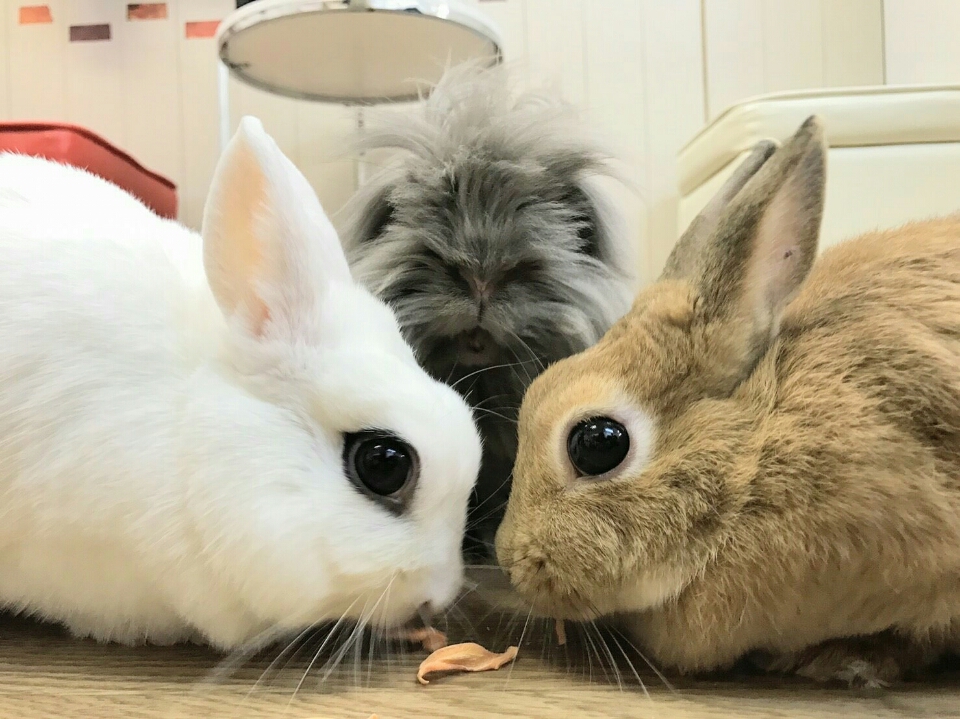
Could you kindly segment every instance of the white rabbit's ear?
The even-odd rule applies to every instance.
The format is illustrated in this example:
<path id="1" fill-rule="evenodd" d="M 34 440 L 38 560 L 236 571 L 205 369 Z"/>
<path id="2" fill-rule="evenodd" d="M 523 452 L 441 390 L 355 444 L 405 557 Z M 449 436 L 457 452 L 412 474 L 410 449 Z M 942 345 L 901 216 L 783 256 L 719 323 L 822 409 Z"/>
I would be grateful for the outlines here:
<path id="1" fill-rule="evenodd" d="M 203 216 L 204 264 L 210 287 L 224 315 L 242 319 L 251 333 L 258 336 L 268 332 L 289 338 L 303 338 L 318 302 L 331 283 L 352 281 L 339 239 L 308 182 L 254 117 L 244 117 L 218 162 Z"/>

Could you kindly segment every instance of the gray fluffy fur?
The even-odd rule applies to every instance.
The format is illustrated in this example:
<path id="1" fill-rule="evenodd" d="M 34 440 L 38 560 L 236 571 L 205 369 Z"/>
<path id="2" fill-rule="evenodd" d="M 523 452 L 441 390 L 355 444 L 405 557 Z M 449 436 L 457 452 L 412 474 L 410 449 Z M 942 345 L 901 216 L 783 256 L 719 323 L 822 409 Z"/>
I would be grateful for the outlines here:
<path id="1" fill-rule="evenodd" d="M 513 91 L 507 70 L 463 66 L 451 69 L 414 113 L 391 113 L 362 140 L 366 149 L 395 149 L 391 162 L 359 191 L 344 210 L 341 233 L 355 277 L 392 306 L 423 367 L 438 379 L 454 385 L 474 407 L 485 446 L 483 466 L 472 503 L 467 545 L 469 559 L 485 561 L 492 559 L 492 539 L 505 505 L 516 447 L 515 419 L 526 386 L 547 364 L 591 346 L 628 308 L 636 282 L 622 220 L 605 202 L 596 180 L 612 171 L 608 159 L 584 136 L 570 107 L 547 95 Z"/>

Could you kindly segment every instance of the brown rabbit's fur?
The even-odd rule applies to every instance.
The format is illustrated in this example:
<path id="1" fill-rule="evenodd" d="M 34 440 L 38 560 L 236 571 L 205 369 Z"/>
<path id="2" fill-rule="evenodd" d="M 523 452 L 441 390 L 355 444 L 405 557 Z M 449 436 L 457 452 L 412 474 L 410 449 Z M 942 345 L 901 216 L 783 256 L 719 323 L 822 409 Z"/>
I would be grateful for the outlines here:
<path id="1" fill-rule="evenodd" d="M 558 618 L 581 619 L 618 614 L 643 647 L 665 664 L 686 672 L 722 667 L 751 651 L 765 652 L 768 667 L 823 678 L 884 682 L 934 661 L 960 634 L 960 217 L 924 222 L 843 242 L 814 262 L 823 199 L 824 149 L 816 121 L 810 121 L 764 165 L 773 148 L 766 146 L 734 191 L 698 227 L 703 236 L 682 238 L 662 280 L 640 293 L 632 309 L 594 348 L 553 365 L 530 387 L 521 410 L 513 493 L 497 540 L 499 560 L 517 589 L 538 611 Z M 638 441 L 617 475 L 578 479 L 566 455 L 566 437 L 573 422 L 598 414 L 619 418 L 633 432 L 652 426 L 649 452 Z"/>

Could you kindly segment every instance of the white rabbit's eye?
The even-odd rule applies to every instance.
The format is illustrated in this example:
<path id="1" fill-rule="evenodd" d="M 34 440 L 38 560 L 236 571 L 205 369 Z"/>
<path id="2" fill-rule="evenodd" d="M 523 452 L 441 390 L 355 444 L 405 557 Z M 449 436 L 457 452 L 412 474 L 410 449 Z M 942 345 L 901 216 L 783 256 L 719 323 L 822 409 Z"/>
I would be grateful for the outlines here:
<path id="1" fill-rule="evenodd" d="M 414 485 L 419 471 L 419 461 L 415 450 L 407 443 L 391 433 L 378 430 L 364 430 L 345 435 L 344 460 L 346 474 L 359 488 L 378 499 L 387 500 L 393 508 L 398 508 Z"/>
<path id="2" fill-rule="evenodd" d="M 630 438 L 626 428 L 619 422 L 607 417 L 595 417 L 578 422 L 571 430 L 567 442 L 567 450 L 570 461 L 581 476 L 590 477 L 602 475 L 614 469 L 622 463 L 627 456 L 630 446 Z"/>

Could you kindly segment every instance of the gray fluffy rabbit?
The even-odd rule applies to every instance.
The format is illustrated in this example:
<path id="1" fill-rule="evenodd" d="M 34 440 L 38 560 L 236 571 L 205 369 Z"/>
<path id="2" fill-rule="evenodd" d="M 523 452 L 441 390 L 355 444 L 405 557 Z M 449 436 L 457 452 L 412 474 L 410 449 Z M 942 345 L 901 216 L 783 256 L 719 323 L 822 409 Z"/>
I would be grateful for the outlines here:
<path id="1" fill-rule="evenodd" d="M 391 305 L 422 366 L 433 376 L 454 386 L 473 405 L 484 442 L 483 466 L 472 501 L 465 551 L 471 561 L 485 563 L 493 561 L 492 540 L 507 501 L 516 446 L 516 416 L 525 389 L 546 365 L 593 345 L 611 324 L 628 310 L 635 283 L 628 238 L 617 214 L 605 204 L 597 180 L 612 173 L 606 157 L 580 132 L 569 106 L 546 95 L 513 91 L 507 70 L 466 65 L 451 69 L 414 113 L 391 113 L 382 127 L 373 127 L 362 143 L 365 148 L 398 150 L 384 169 L 358 192 L 345 209 L 342 235 L 355 278 Z"/>

